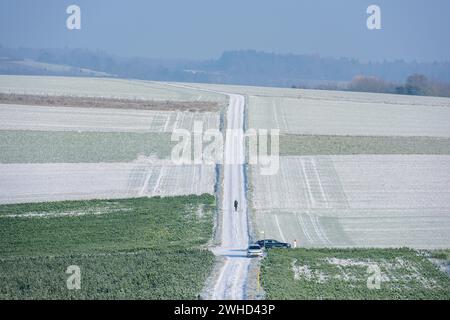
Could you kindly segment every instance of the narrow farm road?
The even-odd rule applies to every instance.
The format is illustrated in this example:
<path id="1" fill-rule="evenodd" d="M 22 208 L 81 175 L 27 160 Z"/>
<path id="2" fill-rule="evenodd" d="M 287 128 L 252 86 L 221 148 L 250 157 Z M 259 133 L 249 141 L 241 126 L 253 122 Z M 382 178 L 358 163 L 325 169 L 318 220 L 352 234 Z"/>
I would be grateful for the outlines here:
<path id="1" fill-rule="evenodd" d="M 228 94 L 229 98 L 229 104 L 227 112 L 227 126 L 224 149 L 222 220 L 221 228 L 222 232 L 221 239 L 221 245 L 213 250 L 214 253 L 224 257 L 224 264 L 217 279 L 212 297 L 214 299 L 245 299 L 245 295 L 248 272 L 250 261 L 246 256 L 246 249 L 248 245 L 248 230 L 247 207 L 244 172 L 245 156 L 244 133 L 244 110 L 245 100 L 243 96 L 234 94 Z M 236 213 L 234 209 L 233 203 L 236 199 L 239 205 Z"/>
<path id="2" fill-rule="evenodd" d="M 248 216 L 244 167 L 245 163 L 244 122 L 245 98 L 241 95 L 199 88 L 190 85 L 168 84 L 174 86 L 227 95 L 229 99 L 226 119 L 227 123 L 224 147 L 223 181 L 222 218 L 220 229 L 221 233 L 221 244 L 212 250 L 215 255 L 223 257 L 224 262 L 220 271 L 216 278 L 209 298 L 217 300 L 238 300 L 246 298 L 246 288 L 250 263 L 250 259 L 245 256 L 249 240 L 248 229 Z M 236 199 L 238 203 L 238 209 L 236 213 L 233 204 Z"/>

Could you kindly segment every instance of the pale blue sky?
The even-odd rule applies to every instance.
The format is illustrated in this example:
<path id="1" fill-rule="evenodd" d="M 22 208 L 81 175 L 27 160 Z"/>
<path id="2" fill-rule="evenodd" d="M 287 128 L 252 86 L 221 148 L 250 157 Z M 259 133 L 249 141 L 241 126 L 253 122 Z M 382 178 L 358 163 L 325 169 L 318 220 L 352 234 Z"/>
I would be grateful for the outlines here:
<path id="1" fill-rule="evenodd" d="M 347 56 L 365 60 L 400 59 L 425 61 L 450 60 L 450 0 L 328 0 L 276 0 L 69 0 L 0 0 L 0 45 L 12 47 L 58 48 L 62 47 L 98 49 L 124 56 L 201 59 L 218 57 L 224 50 L 251 49 L 282 53 L 317 53 L 323 56 Z M 70 4 L 80 5 L 82 12 L 82 31 L 70 31 L 65 28 L 66 8 Z M 371 4 L 378 4 L 382 11 L 382 30 L 370 31 L 366 28 L 366 7 Z"/>

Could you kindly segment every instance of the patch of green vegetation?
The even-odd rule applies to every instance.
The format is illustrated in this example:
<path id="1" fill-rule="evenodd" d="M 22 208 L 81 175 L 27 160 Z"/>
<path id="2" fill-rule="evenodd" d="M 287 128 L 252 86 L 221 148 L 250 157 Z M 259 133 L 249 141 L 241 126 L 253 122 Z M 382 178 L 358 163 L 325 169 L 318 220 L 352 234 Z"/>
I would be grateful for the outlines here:
<path id="1" fill-rule="evenodd" d="M 139 198 L 116 200 L 101 200 L 73 201 L 8 205 L 1 205 L 0 230 L 0 257 L 19 256 L 54 255 L 84 253 L 126 251 L 150 248 L 189 248 L 205 244 L 211 237 L 214 200 L 213 196 L 205 194 L 201 196 L 191 196 Z M 63 216 L 59 215 L 42 217 L 4 217 L 19 211 L 23 214 L 35 213 L 59 213 L 76 214 L 72 216 Z M 199 216 L 199 206 L 203 207 Z M 95 212 L 90 208 L 95 208 Z"/>
<path id="2" fill-rule="evenodd" d="M 270 250 L 266 258 L 262 261 L 261 272 L 262 283 L 268 299 L 450 299 L 450 278 L 442 272 L 424 256 L 416 251 L 404 248 L 400 249 L 309 249 L 299 248 L 290 250 Z M 375 273 L 377 267 L 380 272 L 380 284 L 379 289 L 376 288 Z M 368 288 L 368 282 L 374 287 Z"/>
<path id="3" fill-rule="evenodd" d="M 154 155 L 160 158 L 165 158 L 170 155 L 173 145 L 170 138 L 170 133 L 144 133 L 122 132 L 84 132 L 60 131 L 56 132 L 48 131 L 40 131 L 0 130 L 0 163 L 49 163 L 62 162 L 69 163 L 88 162 L 92 163 L 99 162 L 127 162 L 137 159 L 139 155 L 147 156 Z"/>
<path id="4" fill-rule="evenodd" d="M 365 154 L 450 154 L 450 138 L 425 137 L 405 137 L 349 136 L 311 135 L 304 135 L 286 134 L 280 136 L 280 155 L 330 155 Z"/>
<path id="5" fill-rule="evenodd" d="M 433 258 L 443 260 L 450 261 L 450 249 L 440 249 L 436 250 L 432 250 L 430 253 L 430 257 Z"/>
<path id="6" fill-rule="evenodd" d="M 0 299 L 148 299 L 196 299 L 197 296 L 210 272 L 215 259 L 212 253 L 206 250 L 181 249 L 177 251 L 159 250 L 148 250 L 126 253 L 115 253 L 104 255 L 72 255 L 53 257 L 44 256 L 36 258 L 24 257 L 5 260 L 0 260 Z M 73 265 L 80 267 L 81 283 L 81 290 L 67 290 L 67 284 L 69 274 L 65 274 L 67 267 Z"/>
<path id="7" fill-rule="evenodd" d="M 42 298 L 55 299 L 78 298 L 83 299 L 136 298 L 159 299 L 193 299 L 200 291 L 214 263 L 214 255 L 203 247 L 211 239 L 215 201 L 213 196 L 205 194 L 200 196 L 161 197 L 111 200 L 73 201 L 8 205 L 0 205 L 0 298 L 24 298 L 29 299 Z M 70 264 L 80 266 L 82 274 L 82 289 L 76 292 L 67 290 L 65 271 Z"/>

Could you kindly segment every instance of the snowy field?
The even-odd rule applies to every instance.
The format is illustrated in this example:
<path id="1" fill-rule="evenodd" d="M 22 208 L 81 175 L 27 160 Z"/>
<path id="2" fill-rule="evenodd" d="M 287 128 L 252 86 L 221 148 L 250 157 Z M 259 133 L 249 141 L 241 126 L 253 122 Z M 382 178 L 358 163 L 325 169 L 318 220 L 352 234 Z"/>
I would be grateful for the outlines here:
<path id="1" fill-rule="evenodd" d="M 214 166 L 175 166 L 169 161 L 157 160 L 151 162 L 139 161 L 128 163 L 63 163 L 41 164 L 0 164 L 0 204 L 13 203 L 87 199 L 125 198 L 147 196 L 171 196 L 193 194 L 214 193 L 215 171 Z"/>
<path id="2" fill-rule="evenodd" d="M 450 98 L 440 97 L 418 96 L 373 93 L 321 90 L 283 88 L 265 87 L 229 85 L 209 84 L 187 84 L 190 86 L 198 88 L 236 93 L 247 96 L 264 97 L 275 98 L 273 97 L 315 100 L 326 100 L 338 102 L 342 101 L 359 102 L 364 103 L 364 102 L 380 104 L 418 105 L 419 106 L 441 106 L 450 107 Z"/>
<path id="3" fill-rule="evenodd" d="M 131 155 L 132 160 L 115 160 L 124 158 L 121 150 L 116 158 L 114 151 L 115 145 L 111 145 L 102 161 L 91 161 L 84 163 L 77 161 L 56 161 L 49 158 L 47 164 L 41 160 L 46 158 L 44 154 L 34 158 L 27 154 L 27 160 L 22 163 L 0 163 L 0 204 L 49 201 L 105 198 L 120 198 L 150 196 L 169 196 L 193 194 L 214 193 L 215 177 L 215 167 L 205 165 L 177 166 L 168 159 L 144 158 L 141 153 Z M 124 133 L 141 133 L 150 139 L 162 139 L 152 133 L 170 133 L 175 129 L 193 130 L 194 121 L 201 121 L 204 129 L 219 128 L 219 112 L 162 111 L 108 108 L 68 107 L 4 104 L 0 104 L 0 130 L 5 134 L 0 138 L 7 139 L 20 130 L 24 132 L 38 132 L 34 152 L 39 151 L 39 142 L 48 147 L 48 135 L 74 132 L 79 133 L 86 132 L 94 137 L 95 133 L 111 134 Z M 79 97 L 96 97 L 149 100 L 154 101 L 189 101 L 194 104 L 198 101 L 213 101 L 223 105 L 228 99 L 223 95 L 177 87 L 160 83 L 118 79 L 21 76 L 0 76 L 0 93 L 51 95 Z M 140 141 L 129 142 L 132 147 L 123 149 L 134 151 L 153 151 L 153 156 L 159 153 L 160 142 L 151 140 L 147 144 L 139 136 Z M 81 148 L 77 139 L 70 140 L 70 135 L 66 135 L 61 141 L 67 145 L 68 152 L 74 152 Z M 24 145 L 19 144 L 8 149 L 12 154 L 19 149 Z M 163 146 L 166 156 L 167 146 Z M 61 150 L 64 145 L 57 145 Z M 3 141 L 5 146 L 9 141 Z"/>
<path id="4" fill-rule="evenodd" d="M 281 132 L 295 134 L 330 135 L 386 136 L 419 136 L 450 137 L 450 107 L 445 105 L 429 107 L 421 105 L 410 105 L 394 103 L 368 102 L 302 98 L 303 99 L 268 97 L 249 97 L 249 128 L 279 128 Z"/>
<path id="5" fill-rule="evenodd" d="M 352 156 L 299 156 L 281 157 L 280 170 L 276 176 L 259 176 L 257 170 L 251 170 L 252 194 L 253 207 L 255 211 L 258 236 L 272 237 L 291 242 L 297 240 L 299 245 L 308 247 L 337 246 L 374 247 L 393 247 L 406 246 L 420 248 L 441 248 L 450 247 L 450 181 L 450 156 L 416 155 L 356 155 Z"/>
<path id="6" fill-rule="evenodd" d="M 60 95 L 81 96 L 147 100 L 164 101 L 170 100 L 175 101 L 213 101 L 221 103 L 225 103 L 226 99 L 224 95 L 181 88 L 168 85 L 156 82 L 107 78 L 93 78 L 61 77 L 39 76 L 11 76 L 0 75 L 0 93 L 7 93 L 26 94 L 49 95 Z"/>
<path id="7" fill-rule="evenodd" d="M 193 130 L 194 121 L 201 121 L 203 125 L 203 129 L 219 128 L 219 114 L 211 112 L 190 112 L 168 111 L 137 110 L 129 109 L 123 110 L 119 109 L 95 108 L 56 107 L 38 106 L 11 105 L 0 104 L 0 130 L 30 130 L 53 131 L 83 131 L 106 132 L 171 132 L 175 129 L 182 129 Z"/>

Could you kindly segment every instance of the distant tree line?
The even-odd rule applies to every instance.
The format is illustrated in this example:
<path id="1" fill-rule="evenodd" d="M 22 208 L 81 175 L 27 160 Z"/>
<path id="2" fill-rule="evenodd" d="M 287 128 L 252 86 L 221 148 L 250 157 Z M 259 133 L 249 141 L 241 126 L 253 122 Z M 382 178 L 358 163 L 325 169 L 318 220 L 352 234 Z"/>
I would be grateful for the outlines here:
<path id="1" fill-rule="evenodd" d="M 390 93 L 410 95 L 441 96 L 450 97 L 450 84 L 434 80 L 429 80 L 425 75 L 416 73 L 408 76 L 404 84 L 397 84 L 385 81 L 377 77 L 371 76 L 365 76 L 359 75 L 353 78 L 351 82 L 348 85 L 347 90 L 352 91 L 384 93 Z"/>
<path id="2" fill-rule="evenodd" d="M 386 81 L 378 77 L 374 76 L 356 75 L 351 81 L 346 83 L 342 82 L 325 81 L 319 84 L 308 84 L 292 85 L 290 88 L 327 90 L 338 90 L 360 92 L 383 93 L 429 96 L 435 96 L 450 97 L 450 83 L 428 79 L 425 75 L 416 73 L 407 77 L 405 83 L 397 83 Z"/>
<path id="3" fill-rule="evenodd" d="M 199 82 L 280 87 L 298 87 L 322 89 L 393 93 L 416 95 L 430 95 L 449 96 L 450 70 L 450 62 L 408 62 L 401 60 L 364 63 L 352 58 L 344 58 L 322 57 L 318 55 L 281 54 L 262 52 L 251 50 L 225 52 L 217 59 L 194 61 L 179 59 L 157 59 L 137 57 L 123 58 L 100 51 L 65 48 L 61 49 L 5 48 L 0 45 L 0 74 L 41 74 L 87 76 L 82 70 L 87 69 L 105 73 L 122 78 L 127 78 L 162 81 Z M 26 65 L 13 62 L 28 60 L 72 67 L 71 71 L 52 71 L 45 68 L 38 69 L 31 64 Z"/>

